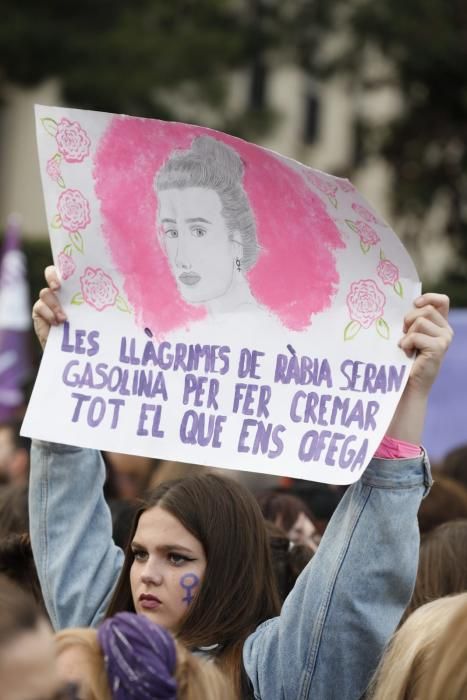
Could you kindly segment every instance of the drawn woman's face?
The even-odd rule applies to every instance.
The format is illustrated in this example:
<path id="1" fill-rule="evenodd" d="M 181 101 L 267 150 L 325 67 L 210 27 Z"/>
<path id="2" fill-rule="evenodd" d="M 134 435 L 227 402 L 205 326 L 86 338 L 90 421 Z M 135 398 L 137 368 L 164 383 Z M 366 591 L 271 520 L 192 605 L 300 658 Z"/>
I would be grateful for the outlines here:
<path id="1" fill-rule="evenodd" d="M 224 295 L 230 287 L 236 273 L 235 258 L 241 255 L 241 245 L 233 241 L 222 214 L 222 203 L 216 191 L 197 187 L 191 187 L 183 189 L 170 189 L 158 193 L 159 203 L 158 222 L 164 247 L 180 293 L 186 301 L 193 304 L 207 302 Z"/>

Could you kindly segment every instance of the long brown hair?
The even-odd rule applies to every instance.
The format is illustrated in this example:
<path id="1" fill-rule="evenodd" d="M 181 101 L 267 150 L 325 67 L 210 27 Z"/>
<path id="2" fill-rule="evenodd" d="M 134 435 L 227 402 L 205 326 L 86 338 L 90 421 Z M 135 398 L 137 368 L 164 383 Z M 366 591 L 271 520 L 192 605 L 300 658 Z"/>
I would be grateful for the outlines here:
<path id="1" fill-rule="evenodd" d="M 412 597 L 403 619 L 422 605 L 444 596 L 467 591 L 467 519 L 446 522 L 427 534 L 422 538 L 416 582 Z"/>
<path id="2" fill-rule="evenodd" d="M 189 649 L 215 645 L 220 645 L 216 657 L 220 665 L 232 680 L 237 693 L 243 692 L 245 680 L 241 662 L 243 644 L 248 635 L 262 622 L 277 615 L 281 609 L 273 571 L 267 534 L 261 511 L 252 494 L 240 484 L 231 479 L 208 473 L 164 483 L 148 494 L 143 505 L 136 515 L 129 542 L 133 539 L 141 513 L 157 505 L 163 508 L 177 518 L 183 526 L 201 542 L 207 558 L 207 567 L 198 593 L 176 630 L 177 636 Z M 122 611 L 134 611 L 130 582 L 130 571 L 134 557 L 129 545 L 126 550 L 124 564 L 107 612 L 107 617 Z"/>

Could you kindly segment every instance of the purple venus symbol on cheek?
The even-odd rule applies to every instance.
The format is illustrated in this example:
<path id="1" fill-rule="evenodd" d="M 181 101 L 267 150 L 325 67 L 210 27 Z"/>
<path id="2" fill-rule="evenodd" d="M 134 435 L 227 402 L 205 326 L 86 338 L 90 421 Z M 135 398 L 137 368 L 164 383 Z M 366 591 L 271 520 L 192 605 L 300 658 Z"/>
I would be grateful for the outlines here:
<path id="1" fill-rule="evenodd" d="M 193 601 L 193 595 L 192 591 L 197 587 L 199 583 L 199 579 L 197 575 L 193 573 L 184 574 L 180 580 L 180 585 L 185 591 L 185 595 L 182 600 L 188 605 Z"/>

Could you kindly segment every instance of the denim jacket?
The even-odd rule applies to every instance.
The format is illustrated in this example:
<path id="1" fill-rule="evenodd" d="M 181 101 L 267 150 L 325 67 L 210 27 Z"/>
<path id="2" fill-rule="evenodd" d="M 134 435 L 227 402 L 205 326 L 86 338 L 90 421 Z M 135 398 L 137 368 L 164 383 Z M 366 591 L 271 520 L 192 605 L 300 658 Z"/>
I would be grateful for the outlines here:
<path id="1" fill-rule="evenodd" d="M 256 700 L 356 700 L 362 696 L 385 644 L 397 625 L 411 595 L 417 570 L 419 535 L 416 515 L 422 498 L 431 484 L 430 469 L 425 457 L 401 460 L 373 460 L 359 481 L 348 489 L 331 520 L 317 552 L 298 579 L 279 616 L 263 623 L 245 640 L 243 660 Z M 92 450 L 35 441 L 33 445 L 30 486 L 30 523 L 33 551 L 48 612 L 55 628 L 97 625 L 104 615 L 123 562 L 123 553 L 112 541 L 111 517 L 102 493 L 105 471 L 100 453 Z"/>

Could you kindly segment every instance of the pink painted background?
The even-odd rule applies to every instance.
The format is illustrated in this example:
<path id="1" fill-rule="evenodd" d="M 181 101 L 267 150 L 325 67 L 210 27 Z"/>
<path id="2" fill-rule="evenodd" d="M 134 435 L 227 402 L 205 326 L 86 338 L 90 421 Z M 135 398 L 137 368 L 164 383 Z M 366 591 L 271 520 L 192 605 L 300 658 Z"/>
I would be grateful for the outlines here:
<path id="1" fill-rule="evenodd" d="M 320 200 L 309 188 L 301 175 L 284 165 L 280 159 L 256 146 L 225 134 L 201 127 L 126 117 L 115 117 L 100 142 L 95 160 L 94 169 L 97 196 L 100 202 L 104 235 L 109 245 L 114 263 L 125 279 L 124 290 L 128 300 L 135 310 L 137 324 L 148 327 L 158 336 L 206 316 L 206 309 L 188 304 L 181 299 L 156 231 L 157 200 L 154 185 L 155 175 L 174 149 L 188 149 L 196 135 L 206 134 L 226 143 L 237 150 L 245 165 L 244 186 L 256 218 L 258 242 L 262 249 L 256 264 L 247 274 L 251 290 L 258 301 L 277 315 L 285 326 L 300 331 L 309 325 L 311 315 L 329 306 L 339 281 L 334 258 L 334 250 L 344 247 L 339 231 Z"/>

